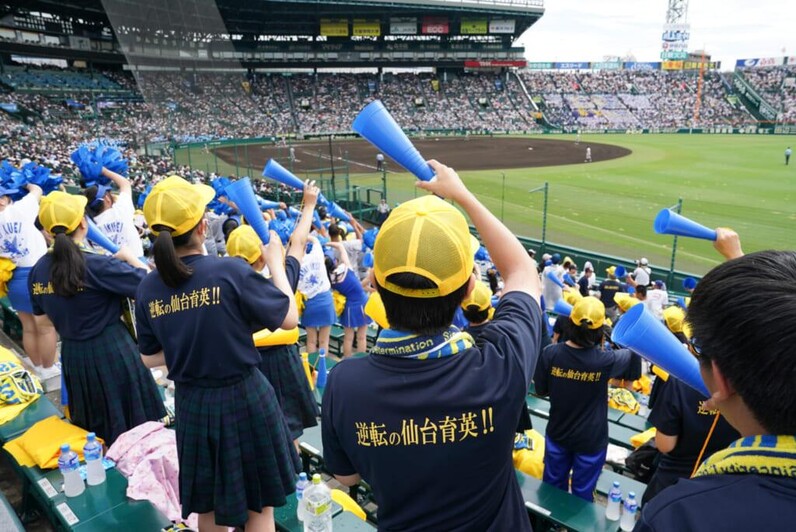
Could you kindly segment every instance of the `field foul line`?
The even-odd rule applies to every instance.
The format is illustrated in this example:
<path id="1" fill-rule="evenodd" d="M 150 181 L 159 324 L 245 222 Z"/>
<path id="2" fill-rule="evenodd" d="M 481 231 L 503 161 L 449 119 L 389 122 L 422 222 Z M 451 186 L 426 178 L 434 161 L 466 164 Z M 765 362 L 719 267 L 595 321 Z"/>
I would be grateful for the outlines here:
<path id="1" fill-rule="evenodd" d="M 626 240 L 646 245 L 669 250 L 672 249 L 664 245 L 653 244 L 648 241 L 613 231 L 614 230 L 607 229 L 568 218 L 564 216 L 548 213 L 548 216 L 560 219 L 572 224 L 581 226 L 589 229 L 593 231 L 598 231 L 620 237 Z M 678 255 L 684 255 L 696 259 L 702 260 L 711 264 L 719 264 L 721 260 L 712 259 L 699 255 L 678 249 Z"/>
<path id="2" fill-rule="evenodd" d="M 373 170 L 377 170 L 376 166 L 358 162 L 350 159 L 342 159 L 342 156 L 339 160 L 343 160 L 349 163 L 367 168 Z M 328 160 L 333 162 L 333 158 L 327 155 L 315 153 L 310 152 L 302 151 L 305 155 L 309 155 L 314 157 L 317 156 L 322 159 Z M 385 171 L 388 173 L 394 174 L 399 172 L 388 170 Z"/>

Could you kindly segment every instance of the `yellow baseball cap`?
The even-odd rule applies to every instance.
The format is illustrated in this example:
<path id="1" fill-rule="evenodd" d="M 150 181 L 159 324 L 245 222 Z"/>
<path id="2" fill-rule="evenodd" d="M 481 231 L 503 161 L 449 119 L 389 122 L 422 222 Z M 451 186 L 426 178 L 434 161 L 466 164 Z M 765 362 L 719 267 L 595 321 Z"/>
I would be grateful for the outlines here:
<path id="1" fill-rule="evenodd" d="M 470 234 L 466 220 L 458 210 L 437 196 L 429 195 L 405 202 L 395 208 L 380 229 L 374 247 L 374 275 L 379 285 L 390 292 L 414 298 L 433 298 L 450 294 L 464 285 L 472 274 L 474 263 Z M 437 287 L 429 289 L 412 289 L 402 287 L 388 281 L 387 277 L 397 273 L 413 273 L 431 280 Z"/>
<path id="2" fill-rule="evenodd" d="M 614 275 L 615 274 L 616 268 L 615 266 L 611 266 L 605 270 L 607 274 L 612 275 Z"/>
<path id="3" fill-rule="evenodd" d="M 198 224 L 204 215 L 207 205 L 215 196 L 215 192 L 212 187 L 200 184 L 192 184 L 178 176 L 174 175 L 162 180 L 154 186 L 146 198 L 143 208 L 145 218 L 153 234 L 158 235 L 159 233 L 155 226 L 164 226 L 172 229 L 172 236 L 176 237 L 186 233 Z"/>
<path id="4" fill-rule="evenodd" d="M 684 327 L 685 313 L 682 308 L 675 306 L 671 306 L 664 309 L 663 314 L 664 320 L 668 329 L 674 333 L 683 332 Z"/>
<path id="5" fill-rule="evenodd" d="M 42 226 L 48 233 L 53 234 L 52 229 L 56 227 L 66 227 L 66 233 L 72 233 L 78 226 L 85 215 L 85 209 L 87 202 L 87 198 L 82 195 L 74 195 L 61 191 L 53 191 L 41 199 L 39 210 L 39 219 Z"/>
<path id="6" fill-rule="evenodd" d="M 462 309 L 466 309 L 470 306 L 473 305 L 477 307 L 480 312 L 491 307 L 491 303 L 492 293 L 489 287 L 482 281 L 477 281 L 474 288 L 470 294 L 462 301 L 461 305 Z"/>
<path id="7" fill-rule="evenodd" d="M 261 241 L 253 228 L 248 225 L 242 225 L 230 232 L 226 246 L 229 255 L 245 259 L 250 265 L 255 262 L 261 257 Z"/>
<path id="8" fill-rule="evenodd" d="M 570 304 L 570 305 L 574 305 L 575 303 L 583 298 L 582 294 L 578 290 L 570 289 L 571 290 L 566 290 L 562 292 L 562 296 L 566 302 Z"/>
<path id="9" fill-rule="evenodd" d="M 625 312 L 642 302 L 631 295 L 621 292 L 619 292 L 614 295 L 614 300 L 622 311 Z"/>
<path id="10" fill-rule="evenodd" d="M 588 296 L 576 302 L 573 306 L 570 316 L 571 321 L 575 324 L 579 326 L 585 322 L 589 329 L 597 329 L 604 325 L 605 321 L 605 308 L 602 302 L 598 299 L 592 296 Z"/>

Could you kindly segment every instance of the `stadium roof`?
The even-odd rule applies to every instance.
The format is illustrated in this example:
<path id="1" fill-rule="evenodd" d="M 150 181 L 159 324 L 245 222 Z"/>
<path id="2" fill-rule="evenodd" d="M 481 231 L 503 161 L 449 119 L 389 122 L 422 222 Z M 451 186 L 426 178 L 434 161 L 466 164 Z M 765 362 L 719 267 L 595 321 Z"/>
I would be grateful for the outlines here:
<path id="1" fill-rule="evenodd" d="M 378 18 L 385 22 L 391 17 L 419 17 L 437 14 L 456 19 L 464 17 L 513 17 L 516 21 L 516 38 L 544 14 L 543 0 L 337 0 L 331 1 L 309 0 L 73 0 L 7 0 L 0 4 L 0 15 L 44 12 L 66 18 L 109 25 L 118 32 L 122 27 L 133 31 L 168 32 L 176 37 L 192 33 L 221 33 L 251 35 L 317 35 L 319 17 L 363 17 Z"/>

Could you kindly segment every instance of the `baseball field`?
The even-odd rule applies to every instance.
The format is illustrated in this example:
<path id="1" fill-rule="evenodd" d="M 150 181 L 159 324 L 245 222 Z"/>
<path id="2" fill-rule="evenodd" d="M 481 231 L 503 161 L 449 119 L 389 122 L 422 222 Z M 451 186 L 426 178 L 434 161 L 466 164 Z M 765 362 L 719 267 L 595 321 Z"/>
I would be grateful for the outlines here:
<path id="1" fill-rule="evenodd" d="M 683 198 L 683 214 L 711 227 L 728 226 L 739 231 L 746 252 L 769 248 L 792 249 L 796 228 L 796 165 L 785 166 L 783 153 L 791 139 L 786 137 L 750 135 L 584 135 L 577 144 L 573 135 L 535 137 L 428 139 L 415 142 L 422 154 L 453 166 L 479 198 L 517 234 L 541 238 L 543 194 L 528 192 L 549 182 L 547 240 L 627 258 L 648 257 L 655 266 L 669 267 L 672 238 L 654 234 L 651 221 L 661 208 L 672 206 Z M 320 165 L 328 166 L 332 156 L 337 167 L 347 160 L 353 186 L 381 188 L 381 173 L 375 171 L 376 149 L 363 141 L 333 142 L 331 158 L 327 142 L 295 144 L 294 171 L 301 177 Z M 701 274 L 719 261 L 709 242 L 680 238 L 675 269 Z M 414 179 L 388 160 L 387 170 L 388 198 L 391 205 L 415 196 Z M 220 172 L 234 173 L 233 156 L 227 147 L 211 152 L 192 151 L 192 166 L 201 169 L 218 167 Z M 288 148 L 249 146 L 247 154 L 254 175 L 259 175 L 266 158 L 275 156 L 287 166 Z M 593 163 L 584 163 L 586 146 L 591 146 Z"/>

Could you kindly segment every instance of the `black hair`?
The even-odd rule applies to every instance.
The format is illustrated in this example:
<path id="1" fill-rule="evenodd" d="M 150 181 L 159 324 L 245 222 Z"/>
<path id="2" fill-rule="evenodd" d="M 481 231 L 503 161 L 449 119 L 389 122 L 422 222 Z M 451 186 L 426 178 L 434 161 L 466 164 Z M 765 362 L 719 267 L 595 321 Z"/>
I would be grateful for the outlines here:
<path id="1" fill-rule="evenodd" d="M 319 216 L 322 220 L 326 218 L 327 216 L 327 210 L 325 206 L 322 205 L 317 207 L 317 211 Z"/>
<path id="2" fill-rule="evenodd" d="M 637 286 L 636 287 L 636 293 L 637 295 L 641 295 L 645 297 L 647 296 L 647 286 L 645 285 L 639 285 Z"/>
<path id="3" fill-rule="evenodd" d="M 168 287 L 175 288 L 190 278 L 194 271 L 180 259 L 176 252 L 176 248 L 188 244 L 198 224 L 182 235 L 173 238 L 171 232 L 171 228 L 161 225 L 154 225 L 153 229 L 160 232 L 159 233 L 153 244 L 153 254 L 158 273 L 163 281 Z"/>
<path id="4" fill-rule="evenodd" d="M 796 328 L 789 326 L 796 322 L 796 251 L 763 251 L 726 262 L 711 270 L 699 283 L 693 293 L 686 320 L 690 327 L 695 344 L 700 348 L 700 362 L 708 365 L 713 361 L 751 411 L 755 418 L 771 434 L 796 434 L 796 351 Z"/>
<path id="5" fill-rule="evenodd" d="M 483 310 L 479 310 L 478 306 L 474 305 L 469 305 L 467 308 L 463 309 L 463 315 L 470 323 L 477 324 L 481 323 L 487 320 L 489 315 L 489 308 Z"/>
<path id="6" fill-rule="evenodd" d="M 99 190 L 96 185 L 87 188 L 82 192 L 87 199 L 86 211 L 92 218 L 102 213 L 105 209 L 104 202 L 104 198 L 98 198 L 97 195 Z"/>
<path id="7" fill-rule="evenodd" d="M 59 296 L 68 297 L 76 295 L 83 287 L 86 266 L 85 258 L 75 242 L 67 234 L 67 228 L 63 226 L 55 226 L 51 231 L 54 236 L 54 240 L 50 270 L 50 276 L 54 293 Z"/>
<path id="8" fill-rule="evenodd" d="M 238 221 L 234 218 L 230 217 L 223 222 L 222 227 L 222 232 L 226 243 L 229 237 L 229 234 L 240 225 Z"/>
<path id="9" fill-rule="evenodd" d="M 328 279 L 329 279 L 330 283 L 332 282 L 332 274 L 336 266 L 334 262 L 330 257 L 326 256 L 324 259 L 324 263 Z"/>
<path id="10" fill-rule="evenodd" d="M 393 293 L 376 283 L 377 289 L 382 299 L 385 308 L 387 319 L 391 327 L 398 330 L 427 335 L 433 335 L 441 333 L 451 325 L 456 309 L 464 299 L 469 281 L 469 277 L 467 282 L 451 293 L 445 296 L 430 298 L 415 298 Z M 387 277 L 387 281 L 403 288 L 418 289 L 429 289 L 436 288 L 436 284 L 426 277 L 412 273 L 405 272 L 393 274 Z"/>
<path id="11" fill-rule="evenodd" d="M 568 340 L 583 348 L 588 348 L 598 346 L 606 336 L 606 330 L 604 325 L 596 329 L 590 329 L 584 321 L 578 326 L 570 319 L 564 322 L 564 332 Z"/>
<path id="12" fill-rule="evenodd" d="M 499 284 L 496 270 L 491 268 L 487 270 L 487 277 L 491 292 L 494 294 L 498 292 L 499 288 Z"/>
<path id="13" fill-rule="evenodd" d="M 331 223 L 333 224 L 330 224 L 327 230 L 330 238 L 335 237 L 343 237 L 344 232 L 337 224 Z"/>

